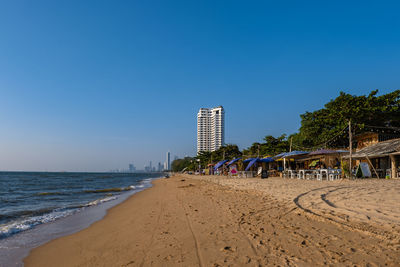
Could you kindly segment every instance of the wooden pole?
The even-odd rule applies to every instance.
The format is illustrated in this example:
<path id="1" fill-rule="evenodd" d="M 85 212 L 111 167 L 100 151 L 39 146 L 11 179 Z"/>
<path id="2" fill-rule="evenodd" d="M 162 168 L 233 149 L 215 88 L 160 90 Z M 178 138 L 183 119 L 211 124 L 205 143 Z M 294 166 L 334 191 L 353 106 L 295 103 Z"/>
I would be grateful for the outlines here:
<path id="1" fill-rule="evenodd" d="M 290 139 L 290 153 L 292 150 L 292 136 Z"/>
<path id="2" fill-rule="evenodd" d="M 394 155 L 390 155 L 391 165 L 391 178 L 397 178 L 397 169 L 396 160 Z"/>
<path id="3" fill-rule="evenodd" d="M 380 178 L 376 170 L 373 165 L 368 156 L 366 156 L 366 158 L 368 162 L 371 166 L 376 175 L 378 179 Z"/>
<path id="4" fill-rule="evenodd" d="M 350 178 L 352 178 L 352 139 L 351 122 L 351 118 L 349 121 L 349 151 L 350 153 L 349 162 Z"/>

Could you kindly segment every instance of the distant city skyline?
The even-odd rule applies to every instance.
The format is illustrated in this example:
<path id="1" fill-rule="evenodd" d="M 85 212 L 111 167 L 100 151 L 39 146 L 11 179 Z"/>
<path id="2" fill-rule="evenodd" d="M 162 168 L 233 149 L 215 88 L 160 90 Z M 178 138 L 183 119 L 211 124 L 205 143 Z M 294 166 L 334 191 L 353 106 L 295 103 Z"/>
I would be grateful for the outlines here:
<path id="1" fill-rule="evenodd" d="M 336 1 L 322 4 L 318 1 L 252 1 L 248 2 L 184 1 L 115 1 L 111 2 L 87 1 L 40 1 L 4 1 L 0 11 L 0 121 L 0 170 L 21 171 L 106 171 L 126 168 L 133 162 L 138 170 L 152 161 L 154 167 L 165 162 L 166 150 L 180 157 L 197 155 L 195 115 L 201 107 L 213 107 L 221 105 L 227 110 L 225 143 L 238 145 L 240 149 L 247 148 L 254 142 L 261 142 L 266 135 L 278 136 L 296 132 L 300 126 L 300 114 L 322 108 L 324 104 L 338 96 L 340 91 L 356 95 L 364 95 L 377 88 L 382 95 L 399 88 L 398 63 L 400 59 L 400 22 L 397 18 L 400 2 L 362 2 Z"/>

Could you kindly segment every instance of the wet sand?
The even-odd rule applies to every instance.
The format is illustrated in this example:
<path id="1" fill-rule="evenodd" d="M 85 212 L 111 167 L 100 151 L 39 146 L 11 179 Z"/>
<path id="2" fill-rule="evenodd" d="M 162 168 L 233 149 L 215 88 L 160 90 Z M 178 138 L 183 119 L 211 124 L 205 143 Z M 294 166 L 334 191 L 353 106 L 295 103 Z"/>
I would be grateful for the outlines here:
<path id="1" fill-rule="evenodd" d="M 155 186 L 137 194 L 110 210 L 104 219 L 75 234 L 57 239 L 33 250 L 25 260 L 26 266 L 241 266 L 277 265 L 288 266 L 343 265 L 380 266 L 398 266 L 400 262 L 400 180 L 387 181 L 375 180 L 322 182 L 318 181 L 290 180 L 278 178 L 262 179 L 231 179 L 208 176 L 175 176 L 169 179 L 161 179 L 154 182 Z"/>

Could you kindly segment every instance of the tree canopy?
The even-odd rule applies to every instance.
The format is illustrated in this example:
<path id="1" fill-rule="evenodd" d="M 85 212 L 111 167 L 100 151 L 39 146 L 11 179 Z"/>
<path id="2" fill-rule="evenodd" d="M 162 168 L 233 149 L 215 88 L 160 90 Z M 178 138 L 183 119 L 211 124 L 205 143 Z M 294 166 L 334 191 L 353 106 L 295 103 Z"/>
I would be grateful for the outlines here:
<path id="1" fill-rule="evenodd" d="M 194 158 L 190 157 L 186 157 L 182 159 L 178 159 L 174 160 L 171 164 L 171 167 L 172 171 L 176 172 L 180 172 L 186 168 L 188 169 L 186 170 L 194 171 L 195 169 L 195 162 Z"/>
<path id="2" fill-rule="evenodd" d="M 252 157 L 260 156 L 261 157 L 268 156 L 272 156 L 280 153 L 283 152 L 289 151 L 290 144 L 285 134 L 282 134 L 282 135 L 278 137 L 274 137 L 270 135 L 265 136 L 264 139 L 265 143 L 253 143 L 249 148 L 244 150 L 242 154 Z"/>
<path id="3" fill-rule="evenodd" d="M 356 96 L 340 92 L 340 95 L 326 104 L 324 108 L 311 112 L 307 112 L 300 115 L 301 119 L 301 126 L 298 133 L 292 135 L 294 145 L 300 147 L 314 147 L 318 146 L 341 147 L 346 147 L 348 144 L 348 136 L 346 130 L 349 119 L 357 133 L 361 133 L 368 130 L 368 126 L 395 127 L 400 127 L 400 90 L 395 91 L 381 96 L 377 96 L 378 90 L 374 90 L 368 95 Z"/>

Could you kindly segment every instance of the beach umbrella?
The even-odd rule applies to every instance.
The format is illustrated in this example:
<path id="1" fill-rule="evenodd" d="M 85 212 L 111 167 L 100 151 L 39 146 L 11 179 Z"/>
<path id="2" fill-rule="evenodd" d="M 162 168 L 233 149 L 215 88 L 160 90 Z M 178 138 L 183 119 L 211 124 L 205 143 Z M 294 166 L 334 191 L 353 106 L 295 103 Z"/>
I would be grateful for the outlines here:
<path id="1" fill-rule="evenodd" d="M 215 165 L 214 170 L 216 170 L 220 167 L 225 163 L 229 161 L 227 160 L 223 160 L 219 162 Z"/>
<path id="2" fill-rule="evenodd" d="M 228 167 L 234 163 L 241 159 L 242 158 L 238 158 L 234 159 L 227 163 L 227 167 Z"/>
<path id="3" fill-rule="evenodd" d="M 246 163 L 251 161 L 255 158 L 250 158 L 242 161 L 244 162 L 242 163 Z"/>
<path id="4" fill-rule="evenodd" d="M 260 159 L 258 158 L 253 158 L 248 165 L 245 170 L 246 171 L 248 171 L 252 165 L 254 165 L 257 161 L 258 160 Z"/>
<path id="5" fill-rule="evenodd" d="M 265 157 L 267 158 L 258 159 L 257 163 L 258 162 L 262 162 L 267 163 L 274 161 L 275 160 L 271 157 Z"/>

